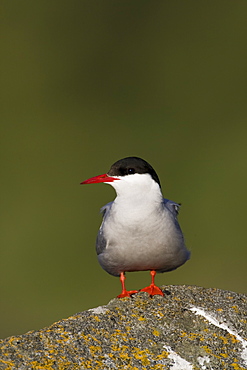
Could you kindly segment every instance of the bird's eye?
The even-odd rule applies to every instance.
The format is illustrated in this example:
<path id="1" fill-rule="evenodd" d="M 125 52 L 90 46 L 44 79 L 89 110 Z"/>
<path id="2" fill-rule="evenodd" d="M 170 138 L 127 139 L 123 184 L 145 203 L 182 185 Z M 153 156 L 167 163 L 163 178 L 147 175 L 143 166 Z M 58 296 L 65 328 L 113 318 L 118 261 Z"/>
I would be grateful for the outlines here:
<path id="1" fill-rule="evenodd" d="M 128 169 L 128 174 L 134 174 L 135 173 L 135 169 L 131 168 Z"/>

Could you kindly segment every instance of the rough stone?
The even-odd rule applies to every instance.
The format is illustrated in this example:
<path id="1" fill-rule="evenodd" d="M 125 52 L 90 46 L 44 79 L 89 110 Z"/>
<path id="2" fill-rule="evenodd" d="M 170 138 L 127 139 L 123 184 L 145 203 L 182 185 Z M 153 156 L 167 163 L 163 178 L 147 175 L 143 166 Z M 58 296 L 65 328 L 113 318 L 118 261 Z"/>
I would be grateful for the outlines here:
<path id="1" fill-rule="evenodd" d="M 247 369 L 247 296 L 217 289 L 209 289 L 193 286 L 167 286 L 162 288 L 165 294 L 164 298 L 160 296 L 149 297 L 147 293 L 138 293 L 131 298 L 113 299 L 106 305 L 77 314 L 38 331 L 32 331 L 20 336 L 13 336 L 1 341 L 0 369 L 50 369 L 92 369 L 96 370 L 113 369 L 171 369 L 175 370 L 210 369 L 231 369 L 236 370 Z"/>

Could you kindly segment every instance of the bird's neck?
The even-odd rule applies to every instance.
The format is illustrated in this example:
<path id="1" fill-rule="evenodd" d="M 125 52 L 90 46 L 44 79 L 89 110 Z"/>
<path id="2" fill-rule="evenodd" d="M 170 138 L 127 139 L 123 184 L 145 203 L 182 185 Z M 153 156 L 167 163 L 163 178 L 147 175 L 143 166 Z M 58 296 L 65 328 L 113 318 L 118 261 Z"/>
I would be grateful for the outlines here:
<path id="1" fill-rule="evenodd" d="M 160 187 L 156 182 L 149 188 L 138 188 L 133 187 L 127 190 L 127 189 L 117 191 L 117 196 L 114 201 L 114 208 L 117 208 L 119 212 L 124 213 L 132 213 L 134 217 L 134 215 L 139 215 L 139 217 L 143 216 L 147 217 L 147 215 L 153 213 L 156 209 L 160 208 L 163 200 L 163 198 Z"/>

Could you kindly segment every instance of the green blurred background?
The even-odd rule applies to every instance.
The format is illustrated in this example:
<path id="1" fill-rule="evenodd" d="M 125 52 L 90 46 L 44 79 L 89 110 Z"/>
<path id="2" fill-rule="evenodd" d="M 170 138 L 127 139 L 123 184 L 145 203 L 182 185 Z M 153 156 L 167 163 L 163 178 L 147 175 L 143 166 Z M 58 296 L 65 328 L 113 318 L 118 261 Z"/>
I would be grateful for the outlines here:
<path id="1" fill-rule="evenodd" d="M 109 170 L 111 163 L 126 156 L 139 156 L 151 163 L 159 174 L 165 197 L 183 203 L 179 219 L 192 255 L 191 260 L 178 270 L 157 276 L 157 284 L 190 284 L 247 293 L 246 275 L 247 247 L 246 227 L 247 145 L 247 2 L 226 0 L 149 1 L 83 0 L 52 1 L 44 0 L 3 0 L 1 4 L 1 165 L 1 281 L 0 336 L 4 337 L 43 327 L 82 310 L 105 304 L 120 292 L 120 282 L 102 270 L 97 261 L 95 250 L 95 238 L 101 219 L 99 208 L 114 198 L 114 190 L 106 185 L 79 186 L 81 181 Z M 150 282 L 149 273 L 127 273 L 127 289 L 142 288 Z"/>

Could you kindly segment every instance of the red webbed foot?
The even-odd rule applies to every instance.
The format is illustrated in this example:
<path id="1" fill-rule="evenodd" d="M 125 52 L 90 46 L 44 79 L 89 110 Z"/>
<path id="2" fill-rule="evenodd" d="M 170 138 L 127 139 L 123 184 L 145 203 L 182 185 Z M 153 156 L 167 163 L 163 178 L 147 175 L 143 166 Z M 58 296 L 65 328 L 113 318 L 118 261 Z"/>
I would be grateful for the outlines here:
<path id="1" fill-rule="evenodd" d="M 138 293 L 138 292 L 137 290 L 127 291 L 128 290 L 123 290 L 121 294 L 116 297 L 118 298 L 131 297 L 132 295 Z"/>
<path id="2" fill-rule="evenodd" d="M 156 271 L 155 270 L 151 270 L 150 273 L 152 278 L 152 282 L 151 282 L 150 286 L 144 288 L 139 291 L 143 292 L 147 292 L 150 296 L 159 295 L 164 296 L 164 294 L 161 289 L 157 286 L 155 285 L 154 281 L 156 273 Z"/>
<path id="3" fill-rule="evenodd" d="M 150 296 L 159 295 L 164 296 L 164 294 L 161 289 L 157 286 L 153 284 L 149 284 L 151 285 L 140 290 L 142 292 L 147 292 Z"/>
<path id="4" fill-rule="evenodd" d="M 125 277 L 124 272 L 121 272 L 120 276 L 120 280 L 122 285 L 122 290 L 121 294 L 116 297 L 119 298 L 130 297 L 134 294 L 138 293 L 138 291 L 137 290 L 127 291 L 125 285 Z"/>

